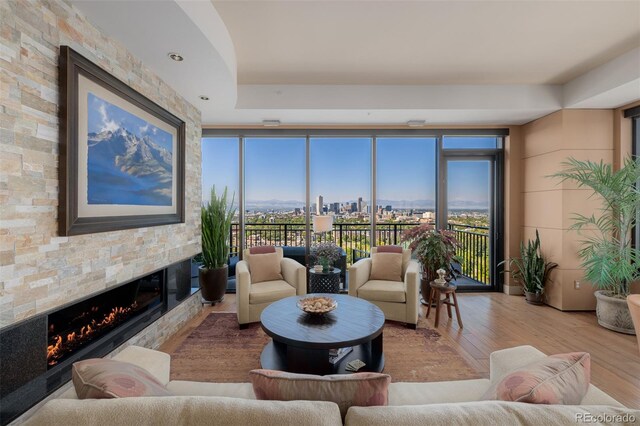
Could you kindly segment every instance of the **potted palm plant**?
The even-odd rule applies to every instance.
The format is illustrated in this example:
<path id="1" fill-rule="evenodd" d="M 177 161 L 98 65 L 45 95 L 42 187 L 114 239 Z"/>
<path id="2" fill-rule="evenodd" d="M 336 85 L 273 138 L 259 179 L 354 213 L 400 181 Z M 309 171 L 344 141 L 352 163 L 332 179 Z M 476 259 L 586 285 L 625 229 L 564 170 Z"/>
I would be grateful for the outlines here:
<path id="1" fill-rule="evenodd" d="M 559 265 L 552 262 L 548 262 L 541 251 L 541 245 L 538 231 L 536 228 L 536 240 L 528 240 L 526 246 L 522 241 L 520 245 L 520 258 L 512 258 L 508 260 L 511 270 L 505 270 L 505 272 L 510 272 L 513 279 L 521 283 L 525 294 L 526 302 L 533 304 L 543 305 L 543 296 L 546 283 L 549 280 L 550 272 Z M 500 266 L 508 261 L 504 261 L 497 264 Z"/>
<path id="2" fill-rule="evenodd" d="M 461 247 L 452 231 L 435 229 L 433 225 L 426 224 L 408 229 L 403 233 L 402 240 L 409 243 L 409 248 L 415 255 L 417 260 L 421 267 L 421 293 L 424 298 L 428 297 L 430 290 L 430 282 L 438 278 L 437 270 L 443 268 L 447 273 L 447 280 L 455 279 L 459 273 L 455 266 L 460 263 L 460 259 L 456 255 L 456 250 Z"/>
<path id="3" fill-rule="evenodd" d="M 640 158 L 627 157 L 619 170 L 614 171 L 612 166 L 603 162 L 580 161 L 572 158 L 563 163 L 564 169 L 552 176 L 562 180 L 575 182 L 580 188 L 588 188 L 603 200 L 599 213 L 588 216 L 578 214 L 574 215 L 572 228 L 579 231 L 589 229 L 578 253 L 585 271 L 585 277 L 597 290 L 595 294 L 597 302 L 596 309 L 599 324 L 604 327 L 616 331 L 629 334 L 635 334 L 630 312 L 625 299 L 629 292 L 630 284 L 640 278 L 640 251 L 632 244 L 632 234 L 637 221 L 638 209 L 640 205 L 640 192 L 637 186 L 640 181 Z"/>
<path id="4" fill-rule="evenodd" d="M 227 285 L 228 275 L 228 264 L 230 245 L 230 232 L 231 222 L 235 214 L 233 206 L 234 196 L 229 204 L 227 197 L 227 187 L 219 198 L 214 186 L 211 190 L 210 201 L 201 207 L 202 243 L 202 264 L 199 269 L 199 282 L 202 298 L 207 302 L 215 303 L 223 300 Z"/>

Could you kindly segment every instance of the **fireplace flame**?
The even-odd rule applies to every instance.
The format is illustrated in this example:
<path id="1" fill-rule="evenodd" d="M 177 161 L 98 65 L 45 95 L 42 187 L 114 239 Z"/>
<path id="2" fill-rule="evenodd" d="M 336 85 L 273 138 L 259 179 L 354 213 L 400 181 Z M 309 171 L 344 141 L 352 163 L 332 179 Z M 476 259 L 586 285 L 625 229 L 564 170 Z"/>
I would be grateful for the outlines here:
<path id="1" fill-rule="evenodd" d="M 53 336 L 51 343 L 47 348 L 47 361 L 50 366 L 57 364 L 64 355 L 75 348 L 84 344 L 104 329 L 112 325 L 125 319 L 131 311 L 138 307 L 136 301 L 129 307 L 115 307 L 99 321 L 93 319 L 90 323 L 83 326 L 80 329 L 67 334 L 66 338 L 60 335 Z M 98 311 L 99 307 L 92 307 L 90 312 L 94 313 Z"/>

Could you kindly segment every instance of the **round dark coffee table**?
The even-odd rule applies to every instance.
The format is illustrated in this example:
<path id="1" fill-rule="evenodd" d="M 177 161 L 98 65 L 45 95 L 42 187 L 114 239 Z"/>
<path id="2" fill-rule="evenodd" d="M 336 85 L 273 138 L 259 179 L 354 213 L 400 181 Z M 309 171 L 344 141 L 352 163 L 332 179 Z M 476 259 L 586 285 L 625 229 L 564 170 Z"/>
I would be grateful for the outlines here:
<path id="1" fill-rule="evenodd" d="M 265 347 L 261 355 L 261 368 L 292 372 L 323 375 L 349 373 L 345 368 L 348 362 L 359 359 L 367 364 L 360 371 L 382 372 L 384 365 L 383 342 L 384 314 L 378 307 L 367 301 L 346 295 L 325 294 L 337 301 L 338 305 L 334 311 L 320 316 L 312 315 L 303 312 L 296 306 L 299 299 L 310 296 L 294 296 L 282 299 L 269 305 L 261 314 L 262 329 L 273 339 Z M 339 362 L 334 365 L 329 362 L 329 349 L 353 347 L 352 351 Z"/>

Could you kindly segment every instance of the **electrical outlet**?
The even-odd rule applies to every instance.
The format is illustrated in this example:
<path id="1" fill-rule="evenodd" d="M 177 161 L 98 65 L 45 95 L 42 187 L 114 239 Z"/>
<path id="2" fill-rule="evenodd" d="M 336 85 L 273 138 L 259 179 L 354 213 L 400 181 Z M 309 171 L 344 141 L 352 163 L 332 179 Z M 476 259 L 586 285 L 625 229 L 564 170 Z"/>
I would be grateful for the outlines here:
<path id="1" fill-rule="evenodd" d="M 576 280 L 575 282 L 574 280 L 574 289 L 579 290 L 580 288 L 580 282 Z"/>

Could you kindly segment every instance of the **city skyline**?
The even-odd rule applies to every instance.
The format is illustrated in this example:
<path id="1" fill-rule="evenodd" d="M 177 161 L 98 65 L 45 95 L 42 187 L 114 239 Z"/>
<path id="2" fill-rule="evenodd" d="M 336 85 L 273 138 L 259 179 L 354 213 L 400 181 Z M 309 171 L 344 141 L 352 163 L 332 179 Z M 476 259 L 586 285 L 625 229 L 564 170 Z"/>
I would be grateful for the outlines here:
<path id="1" fill-rule="evenodd" d="M 436 138 L 377 138 L 377 204 L 396 204 L 403 208 L 433 208 L 435 204 L 436 180 L 435 172 Z M 305 138 L 245 138 L 245 206 L 260 205 L 271 202 L 277 205 L 294 204 L 305 206 Z M 310 138 L 310 197 L 312 205 L 320 194 L 326 202 L 356 203 L 360 197 L 370 205 L 371 167 L 371 143 L 369 138 Z M 449 161 L 448 166 L 448 207 L 455 209 L 473 208 L 478 209 L 488 209 L 490 193 L 489 161 Z M 238 138 L 204 138 L 202 144 L 203 188 L 228 186 L 230 191 L 238 193 Z M 456 144 L 478 143 L 495 146 L 495 138 L 456 138 Z M 208 191 L 203 191 L 203 201 L 207 199 Z"/>

